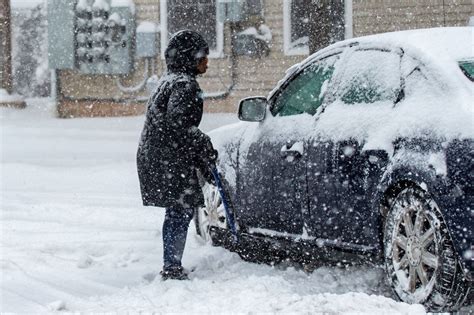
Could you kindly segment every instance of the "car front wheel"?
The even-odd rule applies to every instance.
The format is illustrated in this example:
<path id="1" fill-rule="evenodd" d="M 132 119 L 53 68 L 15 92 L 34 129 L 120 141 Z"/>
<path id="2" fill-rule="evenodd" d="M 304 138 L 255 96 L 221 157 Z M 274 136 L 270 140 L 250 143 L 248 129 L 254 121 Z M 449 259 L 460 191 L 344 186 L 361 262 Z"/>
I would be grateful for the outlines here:
<path id="1" fill-rule="evenodd" d="M 458 309 L 462 304 L 468 289 L 447 228 L 437 205 L 427 192 L 419 188 L 412 187 L 402 190 L 393 200 L 385 224 L 384 236 L 385 262 L 389 282 L 399 299 L 408 303 L 421 303 L 431 311 L 448 311 Z"/>
<path id="2" fill-rule="evenodd" d="M 207 242 L 213 242 L 210 234 L 210 226 L 216 226 L 222 228 L 226 228 L 226 224 L 225 211 L 223 207 L 222 199 L 216 186 L 206 183 L 203 188 L 203 192 L 204 196 L 205 206 L 198 208 L 195 217 L 195 222 L 197 234 L 204 240 Z"/>

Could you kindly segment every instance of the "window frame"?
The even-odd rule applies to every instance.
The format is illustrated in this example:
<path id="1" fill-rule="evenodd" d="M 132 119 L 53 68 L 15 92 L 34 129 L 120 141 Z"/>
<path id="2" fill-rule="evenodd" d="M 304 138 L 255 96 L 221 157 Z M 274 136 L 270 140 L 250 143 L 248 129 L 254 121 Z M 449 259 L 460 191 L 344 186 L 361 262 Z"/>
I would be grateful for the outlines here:
<path id="1" fill-rule="evenodd" d="M 291 4 L 293 0 L 283 0 L 283 49 L 284 55 L 290 56 L 299 55 L 309 55 L 309 45 L 303 48 L 291 48 Z M 344 39 L 349 39 L 353 37 L 353 9 L 352 0 L 344 0 L 344 20 L 345 30 Z"/>
<path id="2" fill-rule="evenodd" d="M 168 24 L 168 0 L 161 0 L 160 3 L 160 10 L 161 30 L 160 34 L 161 38 L 160 44 L 161 48 L 161 58 L 164 59 L 165 57 L 165 51 L 168 44 L 169 39 Z M 218 6 L 216 1 L 215 9 L 216 11 L 216 49 L 210 49 L 208 57 L 211 58 L 224 58 L 224 24 L 221 22 L 219 22 L 218 15 Z"/>
<path id="3" fill-rule="evenodd" d="M 432 92 L 436 93 L 440 93 L 440 95 L 445 95 L 443 94 L 452 89 L 448 86 L 446 86 L 446 81 L 442 80 L 443 76 L 439 74 L 437 67 L 427 67 L 426 63 L 421 59 L 417 56 L 409 53 L 404 53 L 402 57 L 402 64 L 408 58 L 412 59 L 415 65 L 409 68 L 409 71 L 402 72 L 402 83 L 404 98 L 401 102 L 412 95 L 405 91 L 408 89 L 407 80 L 415 71 L 419 71 L 426 81 L 430 82 L 430 87 Z"/>
<path id="4" fill-rule="evenodd" d="M 312 60 L 293 73 L 290 77 L 286 79 L 284 83 L 280 86 L 276 92 L 272 94 L 268 101 L 270 113 L 271 113 L 273 117 L 277 117 L 278 113 L 274 114 L 273 111 L 275 104 L 276 99 L 280 96 L 289 84 L 303 72 L 307 69 L 311 67 L 315 64 L 323 61 L 326 59 L 336 56 L 337 59 L 334 66 L 343 58 L 343 49 L 338 49 L 322 56 L 319 58 Z M 327 99 L 326 96 L 329 92 L 333 90 L 332 83 L 337 70 L 335 66 L 333 74 L 328 84 L 328 88 L 326 90 L 325 96 L 323 101 L 319 108 L 324 108 L 327 103 Z"/>

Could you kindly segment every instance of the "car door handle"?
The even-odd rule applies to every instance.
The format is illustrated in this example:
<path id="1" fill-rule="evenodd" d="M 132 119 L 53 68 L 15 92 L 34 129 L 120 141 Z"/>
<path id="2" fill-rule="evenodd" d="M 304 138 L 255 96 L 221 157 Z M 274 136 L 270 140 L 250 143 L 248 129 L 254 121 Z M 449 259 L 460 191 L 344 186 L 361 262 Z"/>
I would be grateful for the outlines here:
<path id="1" fill-rule="evenodd" d="M 290 144 L 285 144 L 281 149 L 280 154 L 282 158 L 287 158 L 292 157 L 293 159 L 302 157 L 304 152 L 304 146 L 302 141 L 297 141 L 299 142 L 296 142 L 290 146 L 288 145 Z"/>

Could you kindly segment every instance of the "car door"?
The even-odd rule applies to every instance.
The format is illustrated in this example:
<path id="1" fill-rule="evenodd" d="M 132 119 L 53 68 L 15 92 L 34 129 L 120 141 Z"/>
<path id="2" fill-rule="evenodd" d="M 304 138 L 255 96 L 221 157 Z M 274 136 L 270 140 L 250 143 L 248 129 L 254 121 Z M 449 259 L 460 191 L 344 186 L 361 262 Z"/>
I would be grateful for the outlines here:
<path id="1" fill-rule="evenodd" d="M 284 233 L 288 235 L 302 235 L 304 225 L 304 214 L 307 210 L 306 181 L 306 154 L 307 140 L 313 129 L 315 119 L 314 115 L 322 103 L 325 93 L 325 89 L 333 71 L 333 67 L 336 57 L 332 56 L 310 64 L 292 76 L 269 101 L 270 107 L 266 119 L 254 130 L 247 137 L 251 143 L 242 164 L 239 191 L 240 200 L 239 211 L 239 221 L 256 232 L 265 232 L 269 230 Z"/>
<path id="2" fill-rule="evenodd" d="M 320 242 L 335 246 L 348 246 L 355 249 L 374 245 L 378 239 L 378 213 L 371 212 L 371 196 L 375 189 L 374 185 L 387 163 L 388 154 L 384 143 L 377 143 L 377 139 L 368 139 L 367 134 L 377 134 L 376 130 L 390 114 L 394 104 L 401 96 L 400 53 L 373 49 L 359 49 L 349 48 L 355 50 L 346 54 L 339 64 L 338 70 L 333 81 L 334 88 L 331 92 L 330 100 L 317 123 L 318 136 L 313 139 L 307 153 L 308 162 L 309 228 L 309 235 L 317 238 Z"/>

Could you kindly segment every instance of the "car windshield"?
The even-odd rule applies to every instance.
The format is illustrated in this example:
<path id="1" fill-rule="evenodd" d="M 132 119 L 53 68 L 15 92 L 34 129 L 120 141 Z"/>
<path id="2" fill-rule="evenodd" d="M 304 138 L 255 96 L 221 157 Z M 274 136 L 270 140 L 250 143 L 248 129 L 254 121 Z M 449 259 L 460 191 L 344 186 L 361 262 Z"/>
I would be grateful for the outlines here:
<path id="1" fill-rule="evenodd" d="M 458 63 L 461 69 L 466 76 L 472 81 L 474 81 L 474 60 L 471 60 L 467 61 L 459 61 Z"/>

